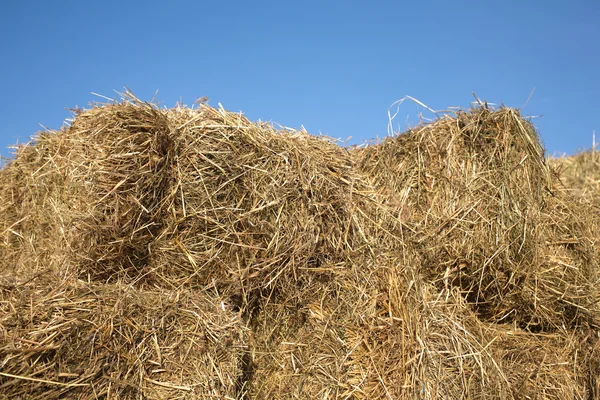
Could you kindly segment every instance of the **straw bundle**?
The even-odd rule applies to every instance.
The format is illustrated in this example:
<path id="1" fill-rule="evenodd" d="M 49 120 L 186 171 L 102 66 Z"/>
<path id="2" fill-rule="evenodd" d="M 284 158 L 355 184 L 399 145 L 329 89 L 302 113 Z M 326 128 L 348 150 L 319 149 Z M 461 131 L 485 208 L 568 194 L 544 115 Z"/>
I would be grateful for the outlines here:
<path id="1" fill-rule="evenodd" d="M 444 296 L 423 303 L 419 335 L 421 346 L 417 375 L 421 383 L 422 393 L 421 398 L 444 398 L 509 399 L 532 398 L 555 399 L 585 399 L 588 394 L 588 366 L 581 353 L 584 346 L 580 345 L 578 335 L 567 331 L 549 334 L 533 334 L 510 325 L 483 322 L 471 312 L 458 291 L 454 290 Z M 435 288 L 429 287 L 425 291 L 431 290 L 430 296 L 435 294 Z"/>
<path id="2" fill-rule="evenodd" d="M 598 316 L 598 253 L 594 250 L 590 226 L 583 210 L 559 189 L 543 157 L 543 149 L 531 124 L 521 118 L 515 110 L 505 108 L 495 112 L 485 109 L 461 112 L 454 117 L 445 117 L 432 124 L 422 126 L 377 145 L 357 150 L 362 160 L 362 168 L 388 196 L 388 204 L 396 210 L 396 214 L 415 232 L 414 246 L 424 257 L 422 272 L 440 288 L 457 287 L 483 320 L 494 322 L 512 322 L 529 331 L 547 331 L 564 327 L 592 323 L 591 315 Z"/>
<path id="3" fill-rule="evenodd" d="M 575 155 L 569 157 L 549 158 L 548 162 L 557 172 L 565 186 L 565 190 L 570 192 L 573 196 L 574 201 L 580 202 L 582 207 L 586 210 L 586 216 L 596 228 L 600 229 L 600 155 L 595 149 L 587 151 L 583 151 Z M 596 238 L 600 237 L 600 231 L 593 236 Z"/>
<path id="4" fill-rule="evenodd" d="M 171 211 L 153 249 L 157 265 L 169 265 L 168 269 L 153 267 L 153 274 L 160 280 L 176 286 L 196 281 L 201 284 L 213 284 L 240 297 L 243 306 L 248 306 L 250 295 L 295 284 L 305 275 L 325 280 L 329 279 L 353 256 L 374 245 L 379 229 L 373 222 L 377 216 L 378 204 L 373 198 L 372 190 L 353 168 L 353 162 L 348 152 L 329 140 L 314 137 L 304 132 L 281 132 L 266 124 L 253 124 L 243 116 L 204 106 L 200 110 L 178 109 L 168 113 L 171 123 L 178 129 L 177 154 Z"/>
<path id="5" fill-rule="evenodd" d="M 600 192 L 600 153 L 594 149 L 592 149 L 567 157 L 549 158 L 549 163 L 557 170 L 565 184 L 569 187 L 577 191 L 577 194 L 581 196 L 592 196 L 597 199 Z"/>
<path id="6" fill-rule="evenodd" d="M 210 107 L 162 109 L 127 94 L 124 102 L 78 111 L 71 125 L 58 132 L 43 132 L 33 144 L 18 149 L 16 159 L 0 172 L 0 270 L 2 274 L 0 313 L 0 385 L 11 398 L 344 398 L 348 399 L 517 398 L 592 398 L 597 395 L 598 311 L 596 229 L 585 217 L 584 203 L 565 191 L 543 158 L 543 150 L 531 125 L 510 109 L 462 112 L 364 149 L 347 150 L 330 140 L 246 120 L 242 115 Z"/>
<path id="7" fill-rule="evenodd" d="M 243 371 L 243 357 L 247 332 L 240 319 L 220 298 L 199 292 L 165 293 L 140 291 L 124 285 L 98 285 L 44 274 L 25 282 L 15 278 L 3 278 L 0 287 L 0 349 L 2 393 L 11 393 L 7 398 L 37 399 L 62 398 L 94 399 L 98 398 L 147 399 L 182 398 L 236 398 Z"/>

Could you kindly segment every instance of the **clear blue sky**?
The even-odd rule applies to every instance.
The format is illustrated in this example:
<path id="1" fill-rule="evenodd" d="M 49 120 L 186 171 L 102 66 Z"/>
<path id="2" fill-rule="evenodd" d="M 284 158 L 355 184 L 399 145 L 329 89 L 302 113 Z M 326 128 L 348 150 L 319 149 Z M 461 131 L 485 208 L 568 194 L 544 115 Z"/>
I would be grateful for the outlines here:
<path id="1" fill-rule="evenodd" d="M 242 111 L 251 119 L 271 120 L 289 127 L 305 126 L 308 131 L 340 138 L 352 137 L 352 144 L 386 134 L 388 107 L 395 101 L 409 94 L 434 109 L 470 105 L 473 90 L 482 100 L 522 108 L 534 88 L 534 94 L 522 111 L 529 115 L 543 115 L 535 120 L 549 153 L 574 151 L 591 145 L 593 128 L 600 137 L 600 1 L 377 1 L 272 1 L 186 2 L 106 0 L 90 2 L 74 1 L 4 1 L 0 15 L 0 55 L 0 151 L 7 156 L 6 145 L 27 140 L 42 125 L 58 129 L 71 108 L 99 100 L 91 91 L 114 98 L 114 91 L 129 86 L 138 97 L 148 101 L 158 89 L 158 99 L 168 107 L 180 100 L 188 104 L 204 96 L 232 111 Z M 414 104 L 404 104 L 396 121 L 401 124 L 415 121 L 420 109 Z"/>

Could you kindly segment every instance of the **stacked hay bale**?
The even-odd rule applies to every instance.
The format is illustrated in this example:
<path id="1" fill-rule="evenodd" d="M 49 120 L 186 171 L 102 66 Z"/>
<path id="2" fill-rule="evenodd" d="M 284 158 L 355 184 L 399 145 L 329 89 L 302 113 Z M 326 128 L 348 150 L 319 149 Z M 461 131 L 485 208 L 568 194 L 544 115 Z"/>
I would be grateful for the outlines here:
<path id="1" fill-rule="evenodd" d="M 581 196 L 592 196 L 597 199 L 600 192 L 600 153 L 595 149 L 582 151 L 572 156 L 552 157 L 548 159 L 549 164 L 557 170 L 557 172 L 567 186 L 577 191 L 577 194 Z"/>
<path id="2" fill-rule="evenodd" d="M 395 220 L 386 221 L 386 210 L 354 167 L 350 153 L 328 140 L 313 137 L 304 132 L 281 132 L 266 124 L 253 124 L 242 116 L 202 105 L 196 110 L 181 108 L 163 110 L 130 97 L 124 103 L 107 105 L 78 113 L 71 126 L 54 133 L 42 133 L 35 144 L 20 149 L 16 160 L 2 171 L 3 194 L 11 212 L 4 218 L 3 271 L 33 282 L 44 273 L 60 282 L 85 281 L 87 285 L 129 286 L 151 300 L 155 291 L 180 298 L 192 292 L 209 299 L 197 307 L 218 304 L 228 316 L 238 316 L 251 334 L 242 334 L 232 349 L 236 371 L 213 369 L 236 385 L 222 392 L 227 396 L 269 397 L 311 397 L 336 396 L 349 389 L 346 384 L 349 367 L 343 359 L 349 345 L 339 338 L 352 326 L 376 317 L 376 288 L 370 276 L 382 259 L 391 259 L 390 251 L 402 245 L 391 233 Z M 3 345 L 9 349 L 33 327 L 7 331 Z M 203 394 L 214 393 L 200 384 L 175 378 L 164 385 L 195 387 Z M 107 387 L 107 374 L 95 374 L 83 382 L 91 387 Z M 87 320 L 104 319 L 97 308 L 78 316 Z M 34 259 L 26 250 L 54 255 L 55 259 Z M 154 318 L 152 309 L 143 309 L 133 319 Z M 71 373 L 59 370 L 37 375 L 39 379 L 52 381 L 53 373 Z M 19 370 L 25 384 L 36 369 Z M 141 364 L 118 364 L 127 370 L 143 368 Z M 35 393 L 36 387 L 22 386 L 19 393 Z M 128 371 L 125 381 L 138 386 L 142 380 L 132 381 Z M 52 313 L 51 304 L 40 303 L 40 308 Z M 97 289 L 98 298 L 107 294 Z M 10 363 L 22 362 L 17 356 Z M 44 226 L 34 223 L 49 220 Z"/>
<path id="3" fill-rule="evenodd" d="M 586 214 L 588 218 L 593 220 L 593 224 L 600 229 L 600 155 L 595 148 L 592 150 L 584 151 L 569 157 L 548 158 L 548 162 L 556 171 L 565 185 L 565 190 L 570 191 L 574 199 L 582 204 L 582 206 L 588 210 Z M 600 234 L 596 234 L 595 237 L 600 237 Z"/>
<path id="4" fill-rule="evenodd" d="M 598 270 L 599 254 L 595 247 L 595 226 L 586 218 L 586 210 L 562 189 L 545 162 L 542 148 L 533 127 L 511 108 L 492 111 L 484 108 L 445 117 L 432 124 L 424 125 L 374 146 L 355 150 L 362 169 L 387 197 L 387 203 L 413 235 L 409 246 L 421 255 L 420 274 L 427 283 L 423 288 L 431 294 L 423 299 L 423 322 L 419 322 L 422 354 L 439 354 L 443 356 L 423 358 L 422 379 L 425 396 L 449 398 L 518 398 L 524 395 L 542 398 L 586 398 L 596 384 L 587 380 L 597 372 L 597 364 L 588 365 L 598 341 Z M 513 355 L 526 353 L 534 343 L 540 352 L 530 358 Z M 461 377 L 475 377 L 469 381 Z"/>
<path id="5" fill-rule="evenodd" d="M 46 274 L 33 280 L 1 279 L 0 284 L 0 346 L 2 393 L 0 397 L 14 399 L 110 398 L 129 399 L 200 398 L 204 397 L 235 398 L 243 371 L 242 357 L 246 352 L 247 330 L 238 315 L 222 306 L 223 300 L 205 293 L 180 292 L 176 293 L 141 291 L 125 285 L 102 285 L 70 279 L 65 280 Z"/>
<path id="6" fill-rule="evenodd" d="M 359 150 L 363 168 L 389 196 L 388 203 L 397 210 L 396 214 L 418 234 L 414 244 L 425 257 L 422 272 L 441 288 L 458 287 L 483 320 L 495 322 L 514 322 L 517 326 L 532 331 L 545 331 L 566 326 L 579 326 L 598 313 L 598 254 L 591 245 L 592 229 L 583 212 L 561 190 L 545 162 L 543 150 L 533 127 L 513 109 L 503 109 L 496 112 L 483 109 L 443 118 L 433 124 L 423 126 L 378 145 Z"/>
<path id="7" fill-rule="evenodd" d="M 162 109 L 127 95 L 122 103 L 105 105 L 78 113 L 70 127 L 41 134 L 35 143 L 18 149 L 16 160 L 0 171 L 0 198 L 4 213 L 0 221 L 0 270 L 3 276 L 0 304 L 0 386 L 10 398 L 337 398 L 360 399 L 419 398 L 584 398 L 593 394 L 594 344 L 597 293 L 593 290 L 598 260 L 582 210 L 555 188 L 533 129 L 512 110 L 464 112 L 363 150 L 348 151 L 329 140 L 248 121 L 244 116 L 200 104 L 198 108 Z"/>

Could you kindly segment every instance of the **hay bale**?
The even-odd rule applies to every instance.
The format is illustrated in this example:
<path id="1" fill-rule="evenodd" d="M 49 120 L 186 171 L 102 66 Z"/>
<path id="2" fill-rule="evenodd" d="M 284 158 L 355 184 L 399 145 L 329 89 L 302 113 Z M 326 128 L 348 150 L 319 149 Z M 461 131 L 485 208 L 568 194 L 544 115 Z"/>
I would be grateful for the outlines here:
<path id="1" fill-rule="evenodd" d="M 361 157 L 361 168 L 388 197 L 388 204 L 396 210 L 396 215 L 414 231 L 413 245 L 423 257 L 422 273 L 441 288 L 449 286 L 458 288 L 483 320 L 494 322 L 512 322 L 529 331 L 550 331 L 566 326 L 582 326 L 589 323 L 597 324 L 599 294 L 597 290 L 599 256 L 593 245 L 591 228 L 584 212 L 560 190 L 545 161 L 542 147 L 533 126 L 512 109 L 489 110 L 482 108 L 441 118 L 433 124 L 424 125 L 374 146 L 356 150 L 357 157 Z"/>
<path id="2" fill-rule="evenodd" d="M 344 338 L 350 349 L 345 359 L 349 368 L 347 381 L 353 389 L 352 398 L 361 399 L 460 399 L 465 398 L 488 399 L 515 399 L 524 398 L 557 399 L 571 398 L 585 399 L 592 393 L 595 379 L 589 366 L 590 345 L 595 338 L 582 338 L 573 332 L 563 331 L 550 334 L 526 332 L 514 326 L 482 321 L 470 308 L 457 289 L 439 291 L 435 286 L 415 278 L 408 286 L 397 279 L 398 274 L 390 269 L 386 295 L 379 295 L 372 319 L 365 324 L 346 325 L 348 332 Z"/>
<path id="3" fill-rule="evenodd" d="M 366 259 L 353 270 L 349 265 L 347 274 L 341 274 L 331 281 L 326 283 L 316 281 L 305 285 L 299 290 L 294 298 L 283 298 L 278 301 L 267 302 L 252 319 L 251 326 L 254 334 L 253 355 L 254 374 L 250 384 L 249 398 L 278 398 L 293 399 L 316 398 L 382 398 L 364 396 L 372 385 L 379 386 L 373 364 L 369 359 L 367 365 L 361 365 L 362 360 L 357 360 L 357 354 L 365 333 L 380 326 L 382 317 L 380 294 L 377 290 L 377 281 L 371 276 L 361 274 L 360 267 L 370 267 Z M 408 354 L 409 350 L 403 348 L 404 343 L 398 341 L 395 347 L 385 347 L 389 361 L 397 360 L 395 353 Z M 407 366 L 398 363 L 392 370 L 404 371 Z M 382 371 L 388 375 L 392 372 Z"/>
<path id="4" fill-rule="evenodd" d="M 254 317 L 251 324 L 254 335 L 252 363 L 254 370 L 249 386 L 248 398 L 274 398 L 291 399 L 314 398 L 341 398 L 347 368 L 343 363 L 346 352 L 345 342 L 340 341 L 340 329 L 346 321 L 343 311 L 334 307 L 340 303 L 335 286 L 331 285 L 327 288 L 316 287 L 317 292 L 306 293 L 291 300 L 268 301 Z M 304 305 L 302 300 L 306 301 L 310 298 L 314 300 Z"/>
<path id="5" fill-rule="evenodd" d="M 548 162 L 565 185 L 564 190 L 570 193 L 574 201 L 581 203 L 581 207 L 585 209 L 587 217 L 598 231 L 600 228 L 600 154 L 596 151 L 589 150 L 567 157 L 549 157 Z M 593 236 L 596 238 L 600 237 L 600 231 Z"/>
<path id="6" fill-rule="evenodd" d="M 73 218 L 77 218 L 80 198 L 76 194 L 79 188 L 70 181 L 68 176 L 54 172 L 55 166 L 50 159 L 61 147 L 57 137 L 50 133 L 41 133 L 37 144 L 29 143 L 17 148 L 15 160 L 0 170 L 0 245 L 0 256 L 3 272 L 10 272 L 19 275 L 33 274 L 47 269 L 52 265 L 62 265 L 67 269 L 71 239 L 70 232 L 64 224 Z"/>
<path id="7" fill-rule="evenodd" d="M 477 315 L 471 312 L 459 292 L 455 289 L 422 304 L 421 322 L 417 324 L 419 341 L 419 362 L 415 374 L 421 387 L 421 398 L 450 398 L 513 399 L 528 398 L 551 399 L 586 399 L 590 392 L 590 387 L 587 381 L 587 365 L 581 354 L 587 351 L 580 343 L 577 335 L 566 331 L 549 334 L 526 332 L 514 326 L 481 321 Z M 423 290 L 431 296 L 437 296 L 435 287 L 425 286 Z"/>
<path id="8" fill-rule="evenodd" d="M 168 271 L 151 267 L 157 277 L 174 285 L 188 284 L 195 279 L 201 284 L 214 284 L 220 289 L 232 291 L 246 306 L 251 300 L 247 297 L 256 291 L 269 291 L 274 287 L 292 285 L 303 275 L 320 275 L 323 279 L 334 274 L 337 265 L 351 259 L 353 252 L 358 253 L 375 244 L 375 236 L 381 229 L 373 224 L 379 207 L 373 196 L 373 190 L 353 168 L 353 160 L 346 150 L 327 139 L 314 137 L 305 132 L 279 131 L 268 124 L 254 124 L 241 115 L 201 105 L 200 110 L 178 109 L 169 111 L 169 117 L 179 133 L 176 167 L 177 177 L 171 215 L 152 250 L 159 265 L 169 265 Z"/>
<path id="9" fill-rule="evenodd" d="M 39 136 L 34 144 L 20 148 L 16 160 L 0 171 L 1 228 L 0 272 L 17 277 L 24 287 L 5 281 L 2 292 L 0 356 L 4 367 L 0 386 L 23 398 L 106 397 L 143 398 L 337 398 L 360 399 L 419 398 L 585 398 L 594 395 L 598 317 L 597 267 L 599 260 L 592 231 L 581 205 L 559 188 L 543 157 L 543 151 L 532 127 L 513 110 L 477 110 L 448 117 L 366 149 L 348 151 L 331 140 L 248 121 L 244 116 L 209 107 L 162 109 L 127 95 L 124 102 L 78 112 L 71 126 Z"/>
<path id="10" fill-rule="evenodd" d="M 113 398 L 125 399 L 204 398 L 235 398 L 243 375 L 243 357 L 246 351 L 247 332 L 238 315 L 220 298 L 201 292 L 170 293 L 141 291 L 124 285 L 97 285 L 71 279 L 63 279 L 46 274 L 25 282 L 17 278 L 3 277 L 0 288 L 0 358 L 2 365 L 0 384 L 4 398 L 41 399 L 76 398 L 80 399 Z"/>
<path id="11" fill-rule="evenodd" d="M 562 180 L 568 187 L 575 190 L 578 195 L 586 197 L 589 196 L 594 197 L 597 201 L 600 190 L 600 154 L 595 149 L 580 152 L 572 156 L 556 157 L 551 157 L 547 159 L 551 166 L 556 169 Z"/>
<path id="12" fill-rule="evenodd" d="M 20 267 L 23 271 L 44 268 L 69 262 L 82 274 L 97 280 L 115 280 L 134 269 L 138 275 L 148 261 L 148 247 L 160 226 L 166 206 L 163 202 L 170 188 L 168 180 L 170 128 L 164 115 L 154 107 L 141 103 L 136 106 L 126 103 L 94 108 L 84 112 L 78 111 L 71 126 L 56 132 L 42 132 L 30 143 L 17 149 L 16 159 L 0 172 L 1 194 L 7 211 L 2 232 L 4 252 L 24 253 Z M 63 255 L 59 263 L 38 258 L 39 254 Z"/>

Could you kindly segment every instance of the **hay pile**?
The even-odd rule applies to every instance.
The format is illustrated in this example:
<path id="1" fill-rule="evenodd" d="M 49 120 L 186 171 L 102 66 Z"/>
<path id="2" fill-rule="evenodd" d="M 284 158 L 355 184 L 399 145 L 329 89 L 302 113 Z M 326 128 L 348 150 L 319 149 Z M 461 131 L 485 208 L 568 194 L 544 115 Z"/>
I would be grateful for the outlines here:
<path id="1" fill-rule="evenodd" d="M 425 344 L 420 354 L 444 354 L 419 371 L 436 389 L 428 392 L 426 382 L 423 389 L 427 398 L 582 398 L 598 396 L 598 330 L 600 319 L 598 280 L 598 225 L 589 219 L 585 203 L 564 188 L 554 171 L 545 162 L 543 150 L 533 126 L 512 109 L 489 110 L 482 108 L 443 117 L 432 124 L 424 125 L 374 146 L 356 150 L 361 169 L 386 198 L 386 204 L 413 235 L 406 236 L 407 246 L 421 255 L 418 272 L 432 288 L 430 298 L 422 301 L 426 311 L 437 302 L 443 309 L 431 313 L 417 326 L 427 328 L 418 335 Z"/>
<path id="2" fill-rule="evenodd" d="M 43 277 L 25 282 L 5 278 L 0 283 L 1 325 L 4 329 L 0 350 L 2 357 L 2 390 L 6 398 L 16 399 L 81 398 L 195 398 L 202 395 L 224 398 L 235 398 L 239 378 L 243 373 L 242 357 L 247 351 L 245 344 L 247 332 L 239 317 L 231 311 L 221 307 L 222 299 L 203 293 L 166 293 L 142 291 L 123 285 L 106 285 L 90 284 L 74 280 L 59 280 L 54 277 Z"/>
<path id="3" fill-rule="evenodd" d="M 563 191 L 545 161 L 542 147 L 532 126 L 513 109 L 495 111 L 483 109 L 470 112 L 460 112 L 454 117 L 447 117 L 360 151 L 361 167 L 388 196 L 388 203 L 404 223 L 416 234 L 413 246 L 425 257 L 421 271 L 441 288 L 458 287 L 483 321 L 512 323 L 528 331 L 544 331 L 598 322 L 600 296 L 595 286 L 598 281 L 598 253 L 594 246 L 593 226 L 588 223 L 586 212 Z"/>
<path id="4" fill-rule="evenodd" d="M 197 388 L 198 395 L 257 396 L 286 393 L 302 378 L 310 383 L 298 390 L 302 398 L 340 391 L 348 368 L 339 361 L 347 347 L 334 335 L 317 337 L 311 329 L 332 330 L 327 316 L 311 320 L 318 307 L 334 312 L 338 329 L 345 328 L 347 318 L 360 318 L 353 310 L 372 300 L 356 286 L 364 279 L 367 283 L 378 259 L 388 251 L 375 246 L 401 247 L 389 232 L 395 223 L 384 221 L 385 211 L 370 187 L 354 169 L 352 155 L 329 140 L 316 138 L 304 132 L 280 132 L 266 124 L 253 124 L 240 115 L 202 105 L 196 110 L 181 108 L 162 110 L 129 97 L 126 102 L 98 107 L 77 114 L 71 126 L 58 132 L 42 132 L 34 145 L 19 148 L 15 161 L 0 176 L 3 209 L 1 258 L 3 273 L 32 283 L 43 277 L 57 281 L 52 287 L 80 281 L 88 285 L 127 286 L 139 291 L 140 301 L 152 303 L 153 292 L 168 296 L 201 295 L 241 320 L 251 335 L 241 333 L 234 349 L 245 349 L 243 354 L 233 353 L 238 370 L 216 364 L 194 363 L 197 373 L 216 374 L 235 385 L 216 392 L 201 381 L 182 381 L 181 376 L 162 383 Z M 10 349 L 37 326 L 27 326 L 21 331 L 5 329 L 2 348 Z M 20 368 L 22 381 L 35 372 L 36 379 L 54 381 L 58 372 L 42 369 L 42 373 Z M 89 387 L 105 387 L 110 377 L 103 373 L 87 376 Z M 294 374 L 285 368 L 291 353 L 276 350 L 276 346 L 291 346 L 285 343 L 297 343 L 292 361 Z M 72 364 L 88 364 L 88 352 L 73 353 Z M 141 309 L 134 319 L 154 318 L 152 309 Z M 207 346 L 206 350 L 213 359 L 223 358 Z M 91 310 L 96 319 L 106 319 L 100 310 Z M 141 366 L 124 368 L 126 377 Z M 40 304 L 39 312 L 50 312 L 46 303 Z M 19 309 L 9 296 L 9 309 Z M 206 317 L 213 313 L 200 303 Z M 316 344 L 307 348 L 307 336 Z M 19 364 L 22 360 L 13 357 L 10 362 Z M 222 324 L 217 315 L 211 323 Z M 99 299 L 108 295 L 96 290 Z M 80 318 L 94 320 L 82 312 Z"/>
<path id="5" fill-rule="evenodd" d="M 600 226 L 600 153 L 595 149 L 591 150 L 583 151 L 572 156 L 555 158 L 555 157 L 548 158 L 549 164 L 556 170 L 565 186 L 565 189 L 571 191 L 574 197 L 585 203 L 584 205 L 588 210 L 587 214 L 588 218 L 593 218 L 596 226 Z"/>
<path id="6" fill-rule="evenodd" d="M 578 191 L 577 195 L 584 196 L 589 195 L 595 197 L 600 193 L 600 154 L 597 149 L 593 149 L 580 152 L 572 156 L 552 157 L 548 159 L 549 163 L 555 168 L 566 185 Z"/>
<path id="7" fill-rule="evenodd" d="M 364 149 L 344 149 L 328 139 L 248 121 L 244 116 L 209 107 L 162 109 L 127 95 L 122 103 L 108 104 L 77 113 L 70 127 L 40 134 L 34 143 L 18 149 L 15 160 L 0 171 L 0 268 L 3 277 L 0 294 L 0 387 L 8 398 L 291 398 L 354 399 L 437 398 L 592 398 L 597 397 L 599 296 L 594 231 L 578 201 L 557 186 L 533 128 L 512 110 L 475 110 L 448 117 Z"/>

